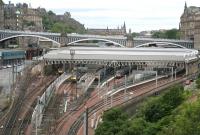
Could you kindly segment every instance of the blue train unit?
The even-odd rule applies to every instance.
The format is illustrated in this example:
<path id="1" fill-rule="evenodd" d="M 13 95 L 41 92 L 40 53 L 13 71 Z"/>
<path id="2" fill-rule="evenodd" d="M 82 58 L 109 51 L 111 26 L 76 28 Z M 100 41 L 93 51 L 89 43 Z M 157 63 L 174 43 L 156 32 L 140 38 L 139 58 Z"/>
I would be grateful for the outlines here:
<path id="1" fill-rule="evenodd" d="M 0 50 L 0 56 L 1 60 L 0 65 L 3 66 L 11 65 L 15 64 L 19 64 L 23 63 L 24 59 L 25 61 L 25 56 L 26 54 L 24 50 L 2 50 L 4 49 Z"/>

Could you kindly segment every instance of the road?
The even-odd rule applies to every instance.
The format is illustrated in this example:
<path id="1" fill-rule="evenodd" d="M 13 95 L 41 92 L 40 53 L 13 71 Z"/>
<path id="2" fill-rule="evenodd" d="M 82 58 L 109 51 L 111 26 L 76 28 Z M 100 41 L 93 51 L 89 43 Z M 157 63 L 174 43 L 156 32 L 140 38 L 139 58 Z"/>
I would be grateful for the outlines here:
<path id="1" fill-rule="evenodd" d="M 0 86 L 4 88 L 2 90 L 3 94 L 9 94 L 11 89 L 10 90 L 11 86 L 12 82 L 13 84 L 13 78 L 12 69 L 13 71 L 12 67 L 10 68 L 0 69 Z M 14 67 L 14 80 L 15 82 L 17 72 L 21 72 L 24 68 L 30 65 L 31 65 L 32 61 L 25 61 L 25 64 Z"/>

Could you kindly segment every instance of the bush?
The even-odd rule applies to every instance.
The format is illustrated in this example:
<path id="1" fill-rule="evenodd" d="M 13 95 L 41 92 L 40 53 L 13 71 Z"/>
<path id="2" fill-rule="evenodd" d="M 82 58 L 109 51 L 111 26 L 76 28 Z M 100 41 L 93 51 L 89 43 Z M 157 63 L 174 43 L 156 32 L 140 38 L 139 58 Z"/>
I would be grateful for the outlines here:
<path id="1" fill-rule="evenodd" d="M 196 86 L 199 90 L 200 86 L 200 79 L 199 77 L 196 81 Z"/>

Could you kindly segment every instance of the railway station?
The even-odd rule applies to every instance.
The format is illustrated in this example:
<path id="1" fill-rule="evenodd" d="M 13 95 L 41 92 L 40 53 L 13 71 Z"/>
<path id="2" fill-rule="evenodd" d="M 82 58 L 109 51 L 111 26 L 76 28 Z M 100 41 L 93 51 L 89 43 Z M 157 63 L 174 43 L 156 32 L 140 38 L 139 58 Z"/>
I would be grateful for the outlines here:
<path id="1" fill-rule="evenodd" d="M 30 132 L 34 134 L 61 134 L 66 133 L 71 135 L 82 134 L 85 123 L 86 111 L 88 114 L 88 129 L 93 132 L 98 123 L 103 112 L 108 110 L 113 107 L 135 101 L 136 99 L 154 94 L 174 84 L 183 82 L 188 79 L 195 77 L 198 73 L 199 63 L 199 54 L 197 50 L 185 48 L 178 44 L 163 42 L 152 42 L 139 45 L 134 48 L 118 47 L 113 46 L 111 47 L 104 46 L 100 47 L 87 47 L 73 46 L 57 48 L 53 49 L 42 56 L 35 59 L 35 62 L 39 64 L 44 70 L 51 68 L 50 73 L 54 74 L 54 76 L 48 76 L 46 80 L 40 79 L 41 84 L 45 85 L 44 90 L 34 91 L 28 94 L 34 103 L 34 93 L 41 92 L 41 96 L 37 96 L 37 104 L 33 107 L 30 120 L 28 124 L 31 131 Z M 21 122 L 20 126 L 25 126 L 25 121 L 19 121 Z M 57 125 L 51 126 L 55 122 L 60 123 Z M 43 82 L 47 81 L 48 85 Z M 9 131 L 5 130 L 6 134 Z"/>
<path id="2" fill-rule="evenodd" d="M 197 72 L 198 66 L 198 50 L 188 49 L 179 45 L 173 44 L 170 46 L 166 46 L 168 45 L 162 43 L 160 46 L 148 47 L 147 48 L 147 44 L 141 45 L 135 48 L 110 48 L 88 47 L 73 47 L 63 48 L 56 50 L 50 52 L 44 55 L 42 59 L 46 64 L 70 64 L 70 63 L 75 65 L 80 64 L 86 64 L 84 65 L 90 64 L 108 66 L 114 67 L 123 66 L 135 66 L 139 67 L 143 69 L 159 67 L 162 68 L 167 68 L 171 67 L 176 68 L 180 67 L 186 69 L 186 75 L 191 74 Z M 155 43 L 152 44 L 155 45 Z"/>
<path id="3" fill-rule="evenodd" d="M 107 110 L 112 107 L 136 98 L 138 94 L 148 89 L 147 84 L 150 90 L 147 94 L 151 94 L 172 84 L 182 82 L 188 78 L 196 76 L 198 72 L 199 62 L 199 55 L 197 50 L 189 49 L 173 43 L 154 42 L 141 45 L 134 48 L 104 47 L 66 47 L 53 50 L 38 59 L 45 65 L 43 66 L 59 65 L 59 71 L 63 71 L 64 78 L 72 81 L 64 88 L 64 93 L 68 93 L 64 103 L 64 112 L 69 108 L 72 101 L 78 99 L 78 103 L 84 103 L 81 98 L 85 93 L 89 94 L 96 93 L 86 104 L 88 108 L 100 115 L 100 111 L 94 109 L 101 106 L 103 110 Z M 54 131 L 59 135 L 61 130 L 73 135 L 74 130 L 78 133 L 84 118 L 84 116 L 75 112 L 74 115 L 79 115 L 76 121 L 66 115 L 66 117 L 70 119 L 68 123 L 69 127 L 66 128 L 64 125 L 60 124 L 59 131 Z M 37 112 L 44 112 L 46 106 L 37 105 L 32 117 L 32 122 L 35 123 L 35 118 L 39 121 L 38 125 L 43 125 L 45 120 L 37 115 Z M 40 100 L 44 104 L 49 97 L 42 96 Z M 94 91 L 90 93 L 90 89 L 95 85 Z M 72 89 L 76 91 L 66 92 Z M 146 87 L 144 88 L 140 88 L 137 92 L 138 87 Z M 45 95 L 50 95 L 48 91 Z M 70 97 L 70 92 L 74 96 Z M 84 113 L 85 108 L 82 108 Z"/>

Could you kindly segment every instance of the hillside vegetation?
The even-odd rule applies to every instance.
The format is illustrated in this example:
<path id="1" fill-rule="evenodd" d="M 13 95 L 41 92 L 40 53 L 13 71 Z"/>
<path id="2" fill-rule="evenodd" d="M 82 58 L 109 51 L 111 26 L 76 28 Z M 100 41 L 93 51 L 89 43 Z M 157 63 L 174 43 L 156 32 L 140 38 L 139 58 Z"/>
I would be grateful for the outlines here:
<path id="1" fill-rule="evenodd" d="M 45 31 L 60 33 L 84 33 L 85 31 L 84 25 L 75 20 L 76 19 L 71 18 L 71 14 L 68 12 L 67 12 L 63 15 L 57 15 L 53 12 L 51 11 L 45 12 L 47 11 L 44 11 L 40 14 L 42 14 L 43 24 L 43 25 L 45 29 Z"/>
<path id="2" fill-rule="evenodd" d="M 164 93 L 159 96 L 149 98 L 144 102 L 139 107 L 136 112 L 133 116 L 129 116 L 119 108 L 115 108 L 108 111 L 103 115 L 103 122 L 99 124 L 95 132 L 95 135 L 200 135 L 200 99 L 197 97 L 195 101 L 190 99 L 198 96 L 198 91 L 195 91 L 196 95 L 194 97 L 194 90 L 193 92 L 186 90 L 184 90 L 183 86 L 177 85 L 170 88 Z M 200 83 L 198 80 L 197 83 Z"/>

